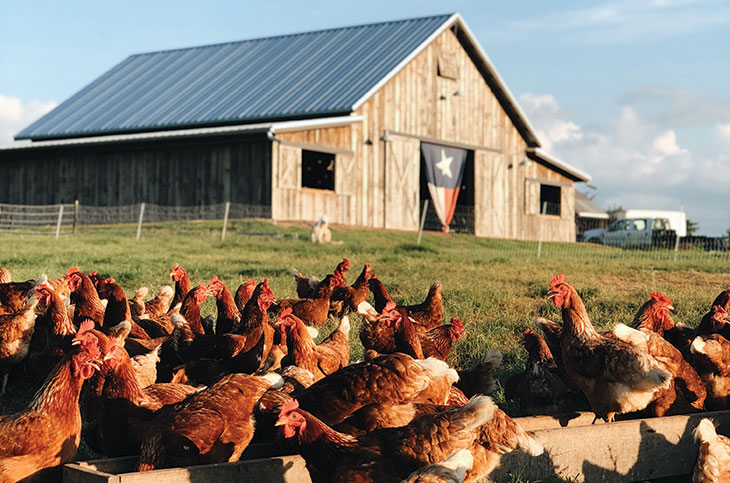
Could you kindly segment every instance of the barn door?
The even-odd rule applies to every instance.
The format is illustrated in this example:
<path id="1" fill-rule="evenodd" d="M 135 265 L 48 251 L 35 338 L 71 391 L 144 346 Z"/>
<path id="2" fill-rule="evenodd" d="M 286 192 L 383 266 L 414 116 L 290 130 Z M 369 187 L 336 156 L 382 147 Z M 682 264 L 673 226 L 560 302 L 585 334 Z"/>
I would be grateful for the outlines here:
<path id="1" fill-rule="evenodd" d="M 408 230 L 417 230 L 418 226 L 420 179 L 420 141 L 415 139 L 393 136 L 391 141 L 386 143 L 385 190 L 385 228 Z"/>
<path id="2" fill-rule="evenodd" d="M 301 186 L 301 171 L 302 155 L 301 148 L 281 145 L 279 147 L 279 161 L 278 184 L 278 188 L 297 189 Z"/>
<path id="3" fill-rule="evenodd" d="M 475 154 L 474 176 L 476 189 L 475 190 L 475 235 L 498 238 L 505 238 L 509 235 L 508 218 L 509 209 L 508 202 L 508 170 L 505 157 L 499 154 L 478 150 Z"/>

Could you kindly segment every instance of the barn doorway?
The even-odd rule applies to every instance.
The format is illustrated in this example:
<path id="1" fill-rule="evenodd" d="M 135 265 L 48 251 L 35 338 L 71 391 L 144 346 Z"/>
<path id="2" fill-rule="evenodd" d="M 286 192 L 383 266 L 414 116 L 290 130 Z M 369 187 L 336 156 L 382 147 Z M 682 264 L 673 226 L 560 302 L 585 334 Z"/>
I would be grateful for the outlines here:
<path id="1" fill-rule="evenodd" d="M 450 232 L 463 233 L 474 233 L 474 202 L 475 198 L 474 173 L 474 150 L 468 150 L 465 162 L 463 176 L 460 191 L 455 210 L 454 216 L 449 226 Z M 425 160 L 422 153 L 420 159 L 420 200 L 419 209 L 422 217 L 423 204 L 426 199 L 429 200 L 424 229 L 431 231 L 441 231 L 442 227 L 435 210 L 429 193 L 428 184 L 425 172 Z"/>

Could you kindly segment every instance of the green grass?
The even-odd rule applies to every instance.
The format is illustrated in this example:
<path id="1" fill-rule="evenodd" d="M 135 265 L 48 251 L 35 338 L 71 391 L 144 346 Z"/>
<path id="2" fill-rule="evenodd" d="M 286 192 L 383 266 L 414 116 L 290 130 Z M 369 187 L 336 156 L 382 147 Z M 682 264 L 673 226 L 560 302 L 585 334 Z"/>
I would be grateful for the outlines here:
<path id="1" fill-rule="evenodd" d="M 694 257 L 652 259 L 647 252 L 635 252 L 578 244 L 544 244 L 541 259 L 536 258 L 536 243 L 485 239 L 459 234 L 424 233 L 422 245 L 416 245 L 416 233 L 374 230 L 336 229 L 332 238 L 343 243 L 321 246 L 310 243 L 306 226 L 278 226 L 268 220 L 230 221 L 225 242 L 220 241 L 220 222 L 194 222 L 145 224 L 141 240 L 135 240 L 136 225 L 81 227 L 77 235 L 60 237 L 0 235 L 0 264 L 8 268 L 17 280 L 37 277 L 41 273 L 60 278 L 71 265 L 113 276 L 129 294 L 144 284 L 153 291 L 160 285 L 170 283 L 169 269 L 176 262 L 187 268 L 193 283 L 206 282 L 216 274 L 234 290 L 247 276 L 259 280 L 267 276 L 278 298 L 295 297 L 295 288 L 290 273 L 291 267 L 322 278 L 345 256 L 354 264 L 347 278 L 352 281 L 368 261 L 395 299 L 404 303 L 421 302 L 432 282 L 439 279 L 444 285 L 445 317 L 461 317 L 467 328 L 465 336 L 455 344 L 451 363 L 457 366 L 470 367 L 489 349 L 500 349 L 505 355 L 500 375 L 502 379 L 522 366 L 525 355 L 519 344 L 520 334 L 531 326 L 534 316 L 559 318 L 559 311 L 544 297 L 551 277 L 561 271 L 583 296 L 591 317 L 598 329 L 610 327 L 619 322 L 630 322 L 636 310 L 654 290 L 665 292 L 675 304 L 675 319 L 695 326 L 717 293 L 727 286 L 726 262 L 699 251 Z M 357 335 L 353 329 L 353 359 L 359 358 L 362 352 Z M 216 310 L 210 300 L 203 312 Z"/>

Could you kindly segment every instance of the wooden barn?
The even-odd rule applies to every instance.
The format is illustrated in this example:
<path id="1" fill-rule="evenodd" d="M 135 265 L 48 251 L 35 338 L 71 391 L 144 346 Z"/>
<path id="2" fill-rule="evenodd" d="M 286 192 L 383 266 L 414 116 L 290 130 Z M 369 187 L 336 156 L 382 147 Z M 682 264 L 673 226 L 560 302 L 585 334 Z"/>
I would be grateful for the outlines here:
<path id="1" fill-rule="evenodd" d="M 574 183 L 590 181 L 589 175 L 543 151 L 534 129 L 461 16 L 454 14 L 396 21 L 136 55 L 127 58 L 17 135 L 15 144 L 0 151 L 0 202 L 27 204 L 81 203 L 88 205 L 113 206 L 143 202 L 179 206 L 230 202 L 267 206 L 274 220 L 314 220 L 325 213 L 332 223 L 392 229 L 417 230 L 423 202 L 428 196 L 423 173 L 423 143 L 467 151 L 456 211 L 463 229 L 487 237 L 533 240 L 575 241 Z"/>

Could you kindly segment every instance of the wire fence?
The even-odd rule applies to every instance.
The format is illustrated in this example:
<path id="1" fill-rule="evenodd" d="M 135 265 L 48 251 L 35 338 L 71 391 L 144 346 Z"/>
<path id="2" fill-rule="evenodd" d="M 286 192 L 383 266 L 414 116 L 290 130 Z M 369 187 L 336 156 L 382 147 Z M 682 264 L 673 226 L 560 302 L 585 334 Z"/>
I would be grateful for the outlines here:
<path id="1" fill-rule="evenodd" d="M 170 230 L 170 225 L 155 225 L 170 222 L 182 222 L 174 224 L 175 233 L 195 234 L 201 229 L 198 223 L 181 223 L 201 220 L 222 221 L 219 226 L 207 224 L 206 229 L 220 230 L 220 239 L 225 239 L 228 220 L 257 219 L 271 219 L 271 206 L 230 203 L 190 206 L 168 206 L 144 203 L 110 207 L 90 206 L 77 203 L 72 204 L 44 205 L 18 205 L 0 204 L 0 234 L 28 234 L 60 237 L 77 233 L 80 227 L 96 225 L 121 224 L 136 224 L 136 238 L 140 238 L 146 230 L 151 233 L 158 228 Z M 646 238 L 635 238 L 613 239 L 609 235 L 600 243 L 579 242 L 573 243 L 561 243 L 544 240 L 532 241 L 522 241 L 489 239 L 484 241 L 486 247 L 502 256 L 515 258 L 580 259 L 612 260 L 617 259 L 695 261 L 730 260 L 730 239 L 726 237 L 708 237 L 700 236 L 678 237 L 672 231 Z M 450 228 L 452 233 L 474 233 L 474 208 L 458 206 Z M 427 207 L 424 222 L 426 230 L 441 231 L 441 226 L 434 212 Z"/>
<path id="2" fill-rule="evenodd" d="M 75 234 L 79 226 L 133 223 L 137 223 L 137 238 L 140 238 L 142 228 L 145 224 L 154 223 L 201 220 L 224 220 L 221 238 L 225 238 L 225 228 L 228 219 L 271 218 L 271 206 L 249 205 L 229 202 L 209 205 L 183 206 L 168 206 L 145 203 L 107 207 L 83 205 L 77 202 L 73 204 L 43 205 L 20 205 L 0 204 L 0 233 L 44 235 L 55 235 L 56 239 L 63 235 Z"/>

